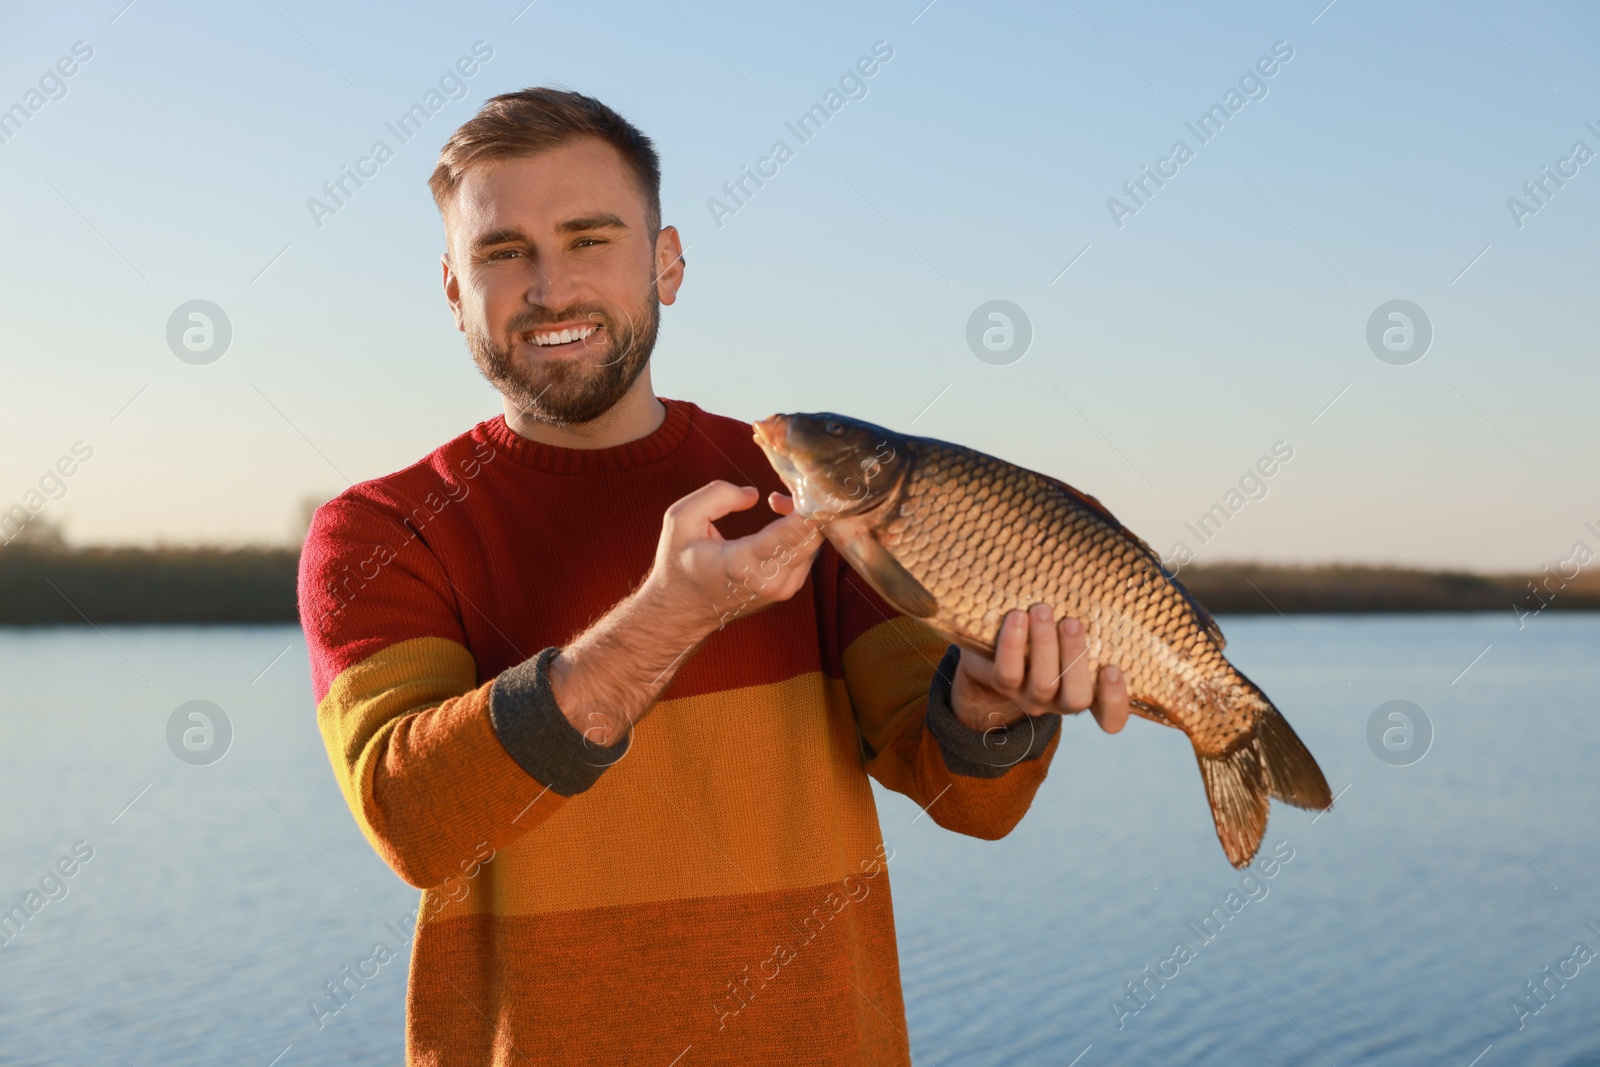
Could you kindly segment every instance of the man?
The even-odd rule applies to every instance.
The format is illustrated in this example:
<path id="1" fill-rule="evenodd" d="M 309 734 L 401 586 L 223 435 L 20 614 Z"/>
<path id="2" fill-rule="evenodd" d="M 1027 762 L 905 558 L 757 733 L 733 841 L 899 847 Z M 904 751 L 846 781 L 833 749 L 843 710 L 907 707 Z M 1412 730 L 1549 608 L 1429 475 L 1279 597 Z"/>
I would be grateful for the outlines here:
<path id="1" fill-rule="evenodd" d="M 660 225 L 658 158 L 649 140 L 612 110 L 578 93 L 536 88 L 493 98 L 445 144 L 430 183 L 445 224 L 444 293 L 478 367 L 504 396 L 504 410 L 405 470 L 352 488 L 318 511 L 301 560 L 300 594 L 322 733 L 349 806 L 380 856 L 424 894 L 413 945 L 407 1032 L 410 1063 L 907 1064 L 908 1054 L 883 842 L 867 776 L 910 797 L 944 828 L 988 839 L 1007 834 L 1028 808 L 1054 751 L 1059 713 L 1092 706 L 1103 729 L 1116 733 L 1129 713 L 1124 685 L 1113 667 L 1094 680 L 1084 665 L 1082 627 L 1041 607 L 1007 616 L 994 661 L 962 653 L 888 607 L 798 517 L 744 424 L 653 394 L 649 364 L 662 305 L 674 304 L 686 270 L 677 231 Z M 762 494 L 778 519 L 757 516 Z"/>

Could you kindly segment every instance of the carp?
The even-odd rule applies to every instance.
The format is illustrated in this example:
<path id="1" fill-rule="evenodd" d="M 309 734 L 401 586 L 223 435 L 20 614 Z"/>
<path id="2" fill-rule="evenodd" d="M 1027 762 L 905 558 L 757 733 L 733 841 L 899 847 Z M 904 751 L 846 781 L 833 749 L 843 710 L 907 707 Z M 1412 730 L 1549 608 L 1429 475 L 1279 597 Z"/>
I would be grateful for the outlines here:
<path id="1" fill-rule="evenodd" d="M 1009 611 L 1047 603 L 1057 619 L 1075 617 L 1084 627 L 1091 670 L 1111 663 L 1123 670 L 1133 712 L 1186 734 L 1195 750 L 1219 841 L 1232 865 L 1242 869 L 1254 857 L 1266 829 L 1270 797 L 1307 809 L 1331 808 L 1330 789 L 1313 757 L 1269 698 L 1224 656 L 1226 642 L 1216 621 L 1162 564 L 1158 556 L 1096 500 L 1065 483 L 956 444 L 899 434 L 843 415 L 778 414 L 753 424 L 755 439 L 792 495 L 798 515 L 817 525 L 837 551 L 888 603 L 967 650 L 992 658 L 1002 620 Z"/>

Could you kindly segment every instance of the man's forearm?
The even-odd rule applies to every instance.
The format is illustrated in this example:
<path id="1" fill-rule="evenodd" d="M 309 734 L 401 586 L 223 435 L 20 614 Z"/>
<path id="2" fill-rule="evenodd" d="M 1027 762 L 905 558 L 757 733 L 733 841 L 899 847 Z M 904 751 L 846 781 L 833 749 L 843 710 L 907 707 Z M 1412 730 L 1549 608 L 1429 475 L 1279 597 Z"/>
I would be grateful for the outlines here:
<path id="1" fill-rule="evenodd" d="M 592 744 L 609 747 L 621 741 L 635 722 L 648 712 L 688 656 L 719 626 L 718 617 L 707 605 L 690 606 L 659 584 L 648 580 L 560 651 L 549 663 L 550 691 L 569 722 Z"/>

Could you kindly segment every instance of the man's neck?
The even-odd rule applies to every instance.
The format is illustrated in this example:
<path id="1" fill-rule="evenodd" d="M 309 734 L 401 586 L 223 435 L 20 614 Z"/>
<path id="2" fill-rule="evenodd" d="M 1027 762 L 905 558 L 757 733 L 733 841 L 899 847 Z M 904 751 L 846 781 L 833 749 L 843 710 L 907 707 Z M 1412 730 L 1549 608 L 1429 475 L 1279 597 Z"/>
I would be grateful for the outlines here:
<path id="1" fill-rule="evenodd" d="M 661 426 L 666 416 L 665 405 L 653 394 L 648 365 L 624 395 L 610 408 L 589 423 L 558 426 L 536 420 L 508 399 L 504 400 L 506 425 L 520 436 L 539 443 L 568 448 L 593 449 L 609 448 L 645 437 Z"/>

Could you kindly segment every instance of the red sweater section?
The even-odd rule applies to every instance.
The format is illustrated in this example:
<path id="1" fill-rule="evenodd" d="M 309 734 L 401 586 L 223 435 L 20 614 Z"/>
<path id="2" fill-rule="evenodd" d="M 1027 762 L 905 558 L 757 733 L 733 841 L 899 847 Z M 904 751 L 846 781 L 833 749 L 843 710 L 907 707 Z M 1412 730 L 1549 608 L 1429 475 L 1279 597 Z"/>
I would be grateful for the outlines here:
<path id="1" fill-rule="evenodd" d="M 339 672 L 393 643 L 427 635 L 465 645 L 475 657 L 480 682 L 548 647 L 563 645 L 633 589 L 650 570 L 667 506 L 718 477 L 757 487 L 763 494 L 786 491 L 742 422 L 708 415 L 692 403 L 664 400 L 668 416 L 649 436 L 606 450 L 567 449 L 532 442 L 508 429 L 502 416 L 483 422 L 413 466 L 386 477 L 357 485 L 323 507 L 302 556 L 300 594 L 302 619 L 317 633 L 311 647 L 314 694 L 320 702 Z M 824 546 L 811 581 L 792 604 L 739 622 L 714 636 L 679 671 L 663 699 L 780 680 L 817 667 L 813 650 L 774 640 L 790 610 L 818 610 L 820 648 L 834 652 L 823 665 L 836 678 L 841 670 L 836 653 L 865 630 L 898 614 L 851 573 L 843 618 L 832 609 L 842 565 L 830 546 Z M 754 533 L 775 518 L 764 503 L 717 522 L 726 538 Z"/>

